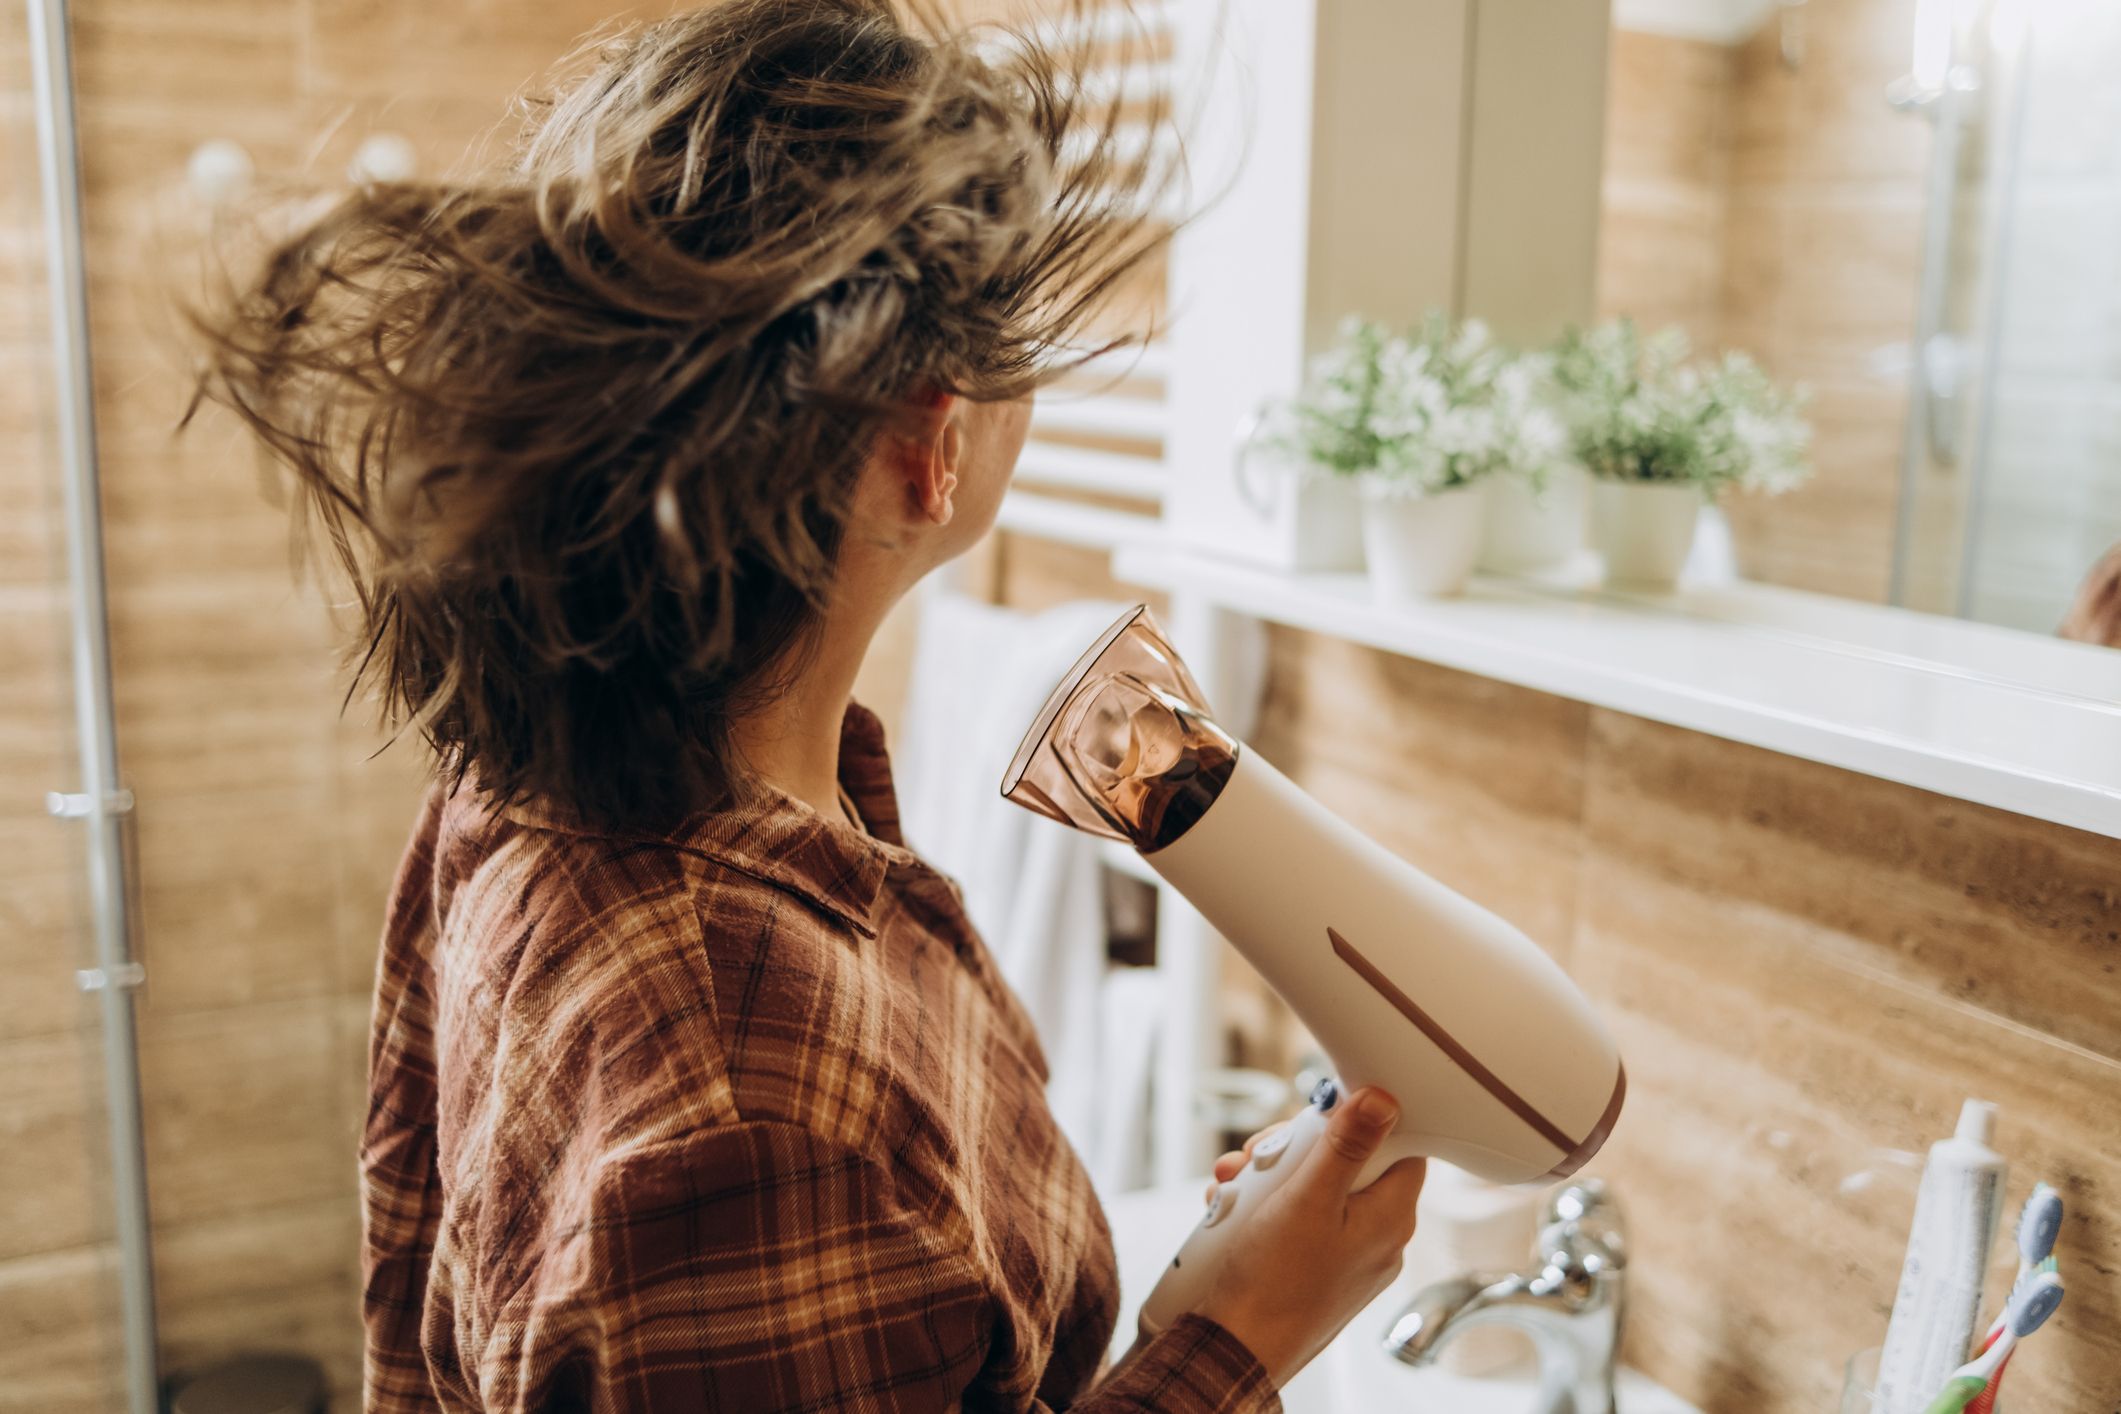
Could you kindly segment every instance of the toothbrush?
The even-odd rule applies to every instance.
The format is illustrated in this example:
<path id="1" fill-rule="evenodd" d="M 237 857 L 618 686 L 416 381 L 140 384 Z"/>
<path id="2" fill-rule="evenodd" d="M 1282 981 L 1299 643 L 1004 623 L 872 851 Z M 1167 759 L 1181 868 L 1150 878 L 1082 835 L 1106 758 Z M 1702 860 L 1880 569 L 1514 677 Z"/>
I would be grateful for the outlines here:
<path id="1" fill-rule="evenodd" d="M 2013 1294 L 2005 1314 L 2005 1329 L 1992 1347 L 1954 1372 L 1923 1412 L 1927 1414 L 1961 1414 L 1973 1400 L 1989 1388 L 1994 1377 L 2019 1340 L 2033 1333 L 2050 1317 L 2063 1298 L 2063 1285 L 2058 1273 L 2040 1272 Z"/>
<path id="2" fill-rule="evenodd" d="M 2054 1187 L 2040 1181 L 2028 1196 L 2019 1217 L 2015 1233 L 2020 1254 L 2018 1274 L 2011 1291 L 2013 1298 L 2035 1273 L 2056 1271 L 2056 1262 L 2052 1254 L 2063 1214 L 2062 1200 Z M 1992 1414 L 2000 1384 L 2010 1362 L 2006 1353 L 1985 1388 L 1968 1406 L 1968 1414 Z M 1976 1351 L 1983 1354 L 1999 1340 L 2005 1327 L 2005 1315 L 1999 1315 Z"/>
<path id="3" fill-rule="evenodd" d="M 1966 1414 L 1993 1414 L 1996 1409 L 1996 1391 L 2002 1390 L 2002 1377 L 2007 1369 L 2011 1369 L 2011 1355 L 2017 1355 L 2017 1350 L 2011 1350 L 1996 1367 L 1996 1374 L 1989 1376 L 1989 1385 L 1966 1408 Z M 2011 1295 L 2017 1295 L 2034 1276 L 2055 1270 L 2055 1258 L 2044 1256 L 2039 1265 L 2026 1275 L 2026 1279 L 2011 1288 Z M 1982 1340 L 1977 1355 L 1987 1355 L 1987 1350 L 2002 1338 L 2002 1320 L 1999 1315 L 1991 1334 Z"/>
<path id="4" fill-rule="evenodd" d="M 2036 1269 L 2053 1270 L 2052 1255 L 2063 1215 L 2063 1204 L 2058 1192 L 2045 1182 L 2039 1182 L 2027 1197 L 2017 1224 L 2016 1237 L 2020 1255 L 2020 1262 L 2013 1288 L 2013 1295 Z M 1991 1326 L 1983 1343 L 1984 1350 L 2002 1335 L 2009 1307 Z"/>

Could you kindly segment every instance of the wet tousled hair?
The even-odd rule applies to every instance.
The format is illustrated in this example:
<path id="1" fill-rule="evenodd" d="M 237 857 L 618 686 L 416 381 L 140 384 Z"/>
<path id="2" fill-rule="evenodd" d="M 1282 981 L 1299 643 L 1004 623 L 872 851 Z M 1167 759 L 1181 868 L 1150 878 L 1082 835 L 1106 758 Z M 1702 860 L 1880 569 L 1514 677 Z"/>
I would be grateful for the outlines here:
<path id="1" fill-rule="evenodd" d="M 769 708 L 804 646 L 830 580 L 855 478 L 878 437 L 909 431 L 908 410 L 942 392 L 980 401 L 1020 397 L 1098 345 L 1095 316 L 1114 289 L 1168 234 L 1155 214 L 1170 174 L 1120 143 L 1124 114 L 1084 78 L 1085 42 L 949 28 L 881 0 L 730 0 L 635 29 L 596 48 L 593 69 L 538 114 L 511 169 L 486 179 L 368 183 L 307 214 L 191 313 L 204 350 L 198 397 L 227 404 L 293 473 L 304 516 L 350 579 L 358 612 L 353 685 L 371 684 L 390 724 L 425 736 L 445 773 L 508 801 L 541 799 L 605 824 L 663 821 L 744 792 L 748 776 L 730 741 L 733 720 Z M 1113 34 L 1109 5 L 1071 32 Z"/>

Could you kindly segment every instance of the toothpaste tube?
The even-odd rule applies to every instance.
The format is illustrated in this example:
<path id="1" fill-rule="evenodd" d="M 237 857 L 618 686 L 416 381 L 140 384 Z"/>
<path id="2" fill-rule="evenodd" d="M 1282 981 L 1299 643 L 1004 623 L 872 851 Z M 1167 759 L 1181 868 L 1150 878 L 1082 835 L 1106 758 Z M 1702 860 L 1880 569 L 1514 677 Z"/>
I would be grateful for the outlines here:
<path id="1" fill-rule="evenodd" d="M 2007 1164 L 1991 1147 L 1996 1106 L 1970 1098 L 1965 1103 L 1954 1135 L 1932 1146 L 1923 1174 L 1900 1282 L 1881 1357 L 1873 1407 L 1877 1414 L 1921 1414 L 1943 1383 L 1967 1359 L 1978 1325 L 1988 1254 L 1998 1226 Z"/>

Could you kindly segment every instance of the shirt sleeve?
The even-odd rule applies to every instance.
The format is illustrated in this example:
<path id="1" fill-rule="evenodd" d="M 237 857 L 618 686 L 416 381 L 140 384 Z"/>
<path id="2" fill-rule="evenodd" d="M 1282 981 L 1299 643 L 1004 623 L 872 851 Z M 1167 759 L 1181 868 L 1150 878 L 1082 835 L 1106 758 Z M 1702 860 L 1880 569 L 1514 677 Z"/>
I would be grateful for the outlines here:
<path id="1" fill-rule="evenodd" d="M 539 1283 L 529 1308 L 504 1325 L 522 1345 L 490 1352 L 485 1364 L 516 1397 L 487 1406 L 667 1414 L 762 1414 L 785 1410 L 937 1414 L 958 1409 L 986 1363 L 994 1308 L 962 1243 L 961 1219 L 945 1209 L 926 1213 L 879 1166 L 796 1125 L 748 1121 L 703 1131 L 613 1164 L 600 1181 L 567 1281 Z M 1213 1321 L 1189 1315 L 1135 1351 L 1125 1364 L 1070 1405 L 1073 1414 L 1275 1414 L 1281 1404 L 1260 1363 L 1242 1343 Z M 1049 1407 L 1027 1397 L 1026 1410 L 1044 1414 Z"/>

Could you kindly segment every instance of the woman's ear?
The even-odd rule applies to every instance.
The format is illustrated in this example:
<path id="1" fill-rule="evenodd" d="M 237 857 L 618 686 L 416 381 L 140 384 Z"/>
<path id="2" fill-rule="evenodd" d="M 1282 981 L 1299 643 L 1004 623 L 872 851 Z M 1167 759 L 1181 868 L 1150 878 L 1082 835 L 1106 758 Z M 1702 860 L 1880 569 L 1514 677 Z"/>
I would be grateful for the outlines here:
<path id="1" fill-rule="evenodd" d="M 963 453 L 963 434 L 953 414 L 958 400 L 953 395 L 939 394 L 923 410 L 922 439 L 908 446 L 909 489 L 918 515 L 937 526 L 948 525 L 955 511 L 954 500 Z"/>

